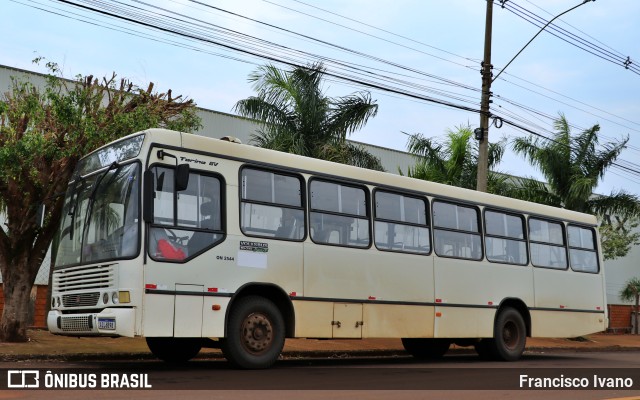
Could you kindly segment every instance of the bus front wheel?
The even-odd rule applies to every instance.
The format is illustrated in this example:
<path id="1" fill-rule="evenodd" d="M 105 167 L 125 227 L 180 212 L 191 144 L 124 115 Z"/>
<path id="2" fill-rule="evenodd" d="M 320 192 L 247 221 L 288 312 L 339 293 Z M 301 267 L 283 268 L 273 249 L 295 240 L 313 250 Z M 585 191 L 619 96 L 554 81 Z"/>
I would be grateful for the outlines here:
<path id="1" fill-rule="evenodd" d="M 183 363 L 188 361 L 197 355 L 201 349 L 202 345 L 202 339 L 198 338 L 184 338 L 162 337 L 147 337 L 146 340 L 148 346 L 151 352 L 157 357 L 165 362 L 174 363 Z"/>
<path id="2" fill-rule="evenodd" d="M 227 325 L 227 337 L 221 340 L 221 348 L 226 359 L 236 367 L 244 369 L 262 369 L 270 367 L 278 359 L 283 348 L 285 339 L 283 318 L 279 310 L 273 302 L 260 296 L 250 296 L 239 299 L 232 307 Z"/>
<path id="3" fill-rule="evenodd" d="M 422 359 L 434 359 L 441 358 L 448 350 L 451 344 L 450 340 L 446 339 L 411 338 L 402 338 L 402 343 L 406 351 L 415 358 Z"/>

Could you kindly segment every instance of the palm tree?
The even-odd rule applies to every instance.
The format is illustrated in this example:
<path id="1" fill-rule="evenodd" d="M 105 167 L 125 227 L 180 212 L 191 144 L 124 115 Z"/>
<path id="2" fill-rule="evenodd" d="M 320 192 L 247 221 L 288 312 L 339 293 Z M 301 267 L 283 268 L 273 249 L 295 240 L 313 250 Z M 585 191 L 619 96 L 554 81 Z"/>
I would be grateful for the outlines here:
<path id="1" fill-rule="evenodd" d="M 407 170 L 407 175 L 414 178 L 426 180 L 472 189 L 476 189 L 476 184 L 478 157 L 478 144 L 473 138 L 473 132 L 470 126 L 460 126 L 453 130 L 448 130 L 445 141 L 438 142 L 430 138 L 425 138 L 422 134 L 411 135 L 408 144 L 408 151 L 416 157 L 417 161 L 415 166 Z M 488 180 L 488 192 L 506 194 L 509 186 L 509 176 L 491 171 Z M 490 144 L 489 151 L 489 168 L 494 168 L 500 161 L 504 153 L 506 142 L 504 138 L 499 142 Z"/>
<path id="2" fill-rule="evenodd" d="M 307 67 L 298 67 L 286 72 L 269 65 L 260 67 L 248 77 L 258 95 L 237 102 L 234 108 L 240 115 L 258 120 L 263 124 L 257 135 L 252 135 L 252 142 L 261 147 L 373 169 L 382 170 L 380 160 L 359 146 L 346 141 L 347 135 L 363 127 L 370 118 L 375 116 L 378 108 L 368 92 L 362 92 L 339 98 L 329 98 L 324 95 L 321 85 L 325 69 L 321 63 L 315 63 Z"/>
<path id="3" fill-rule="evenodd" d="M 634 320 L 634 334 L 638 334 L 638 317 L 640 298 L 640 278 L 632 278 L 627 281 L 625 286 L 620 292 L 620 298 L 624 301 L 635 301 L 635 311 L 633 316 Z"/>
<path id="4" fill-rule="evenodd" d="M 541 171 L 547 183 L 545 184 L 531 180 L 521 180 L 522 186 L 517 197 L 585 213 L 601 215 L 618 215 L 622 216 L 637 215 L 640 209 L 637 197 L 623 191 L 613 192 L 607 196 L 593 196 L 594 191 L 605 172 L 615 161 L 628 142 L 628 138 L 618 142 L 610 142 L 599 146 L 598 135 L 600 128 L 597 124 L 577 135 L 572 135 L 570 126 L 564 115 L 560 114 L 554 125 L 556 130 L 551 140 L 530 137 L 516 138 L 513 142 L 513 148 L 515 152 L 524 156 L 530 163 Z"/>

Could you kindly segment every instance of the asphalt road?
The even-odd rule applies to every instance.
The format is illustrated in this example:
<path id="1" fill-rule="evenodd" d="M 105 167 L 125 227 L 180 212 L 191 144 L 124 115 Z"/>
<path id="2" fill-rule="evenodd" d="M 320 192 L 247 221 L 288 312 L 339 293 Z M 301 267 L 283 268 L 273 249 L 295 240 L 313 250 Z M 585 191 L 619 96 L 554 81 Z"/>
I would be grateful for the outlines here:
<path id="1" fill-rule="evenodd" d="M 0 387 L 6 388 L 9 371 L 26 371 L 32 375 L 25 378 L 27 384 L 32 383 L 33 371 L 38 371 L 38 385 L 42 390 L 16 388 L 0 391 L 0 399 L 27 398 L 67 399 L 76 398 L 108 399 L 115 398 L 165 399 L 183 398 L 188 399 L 207 398 L 262 399 L 387 399 L 501 399 L 587 399 L 640 398 L 640 352 L 587 352 L 579 353 L 560 352 L 525 355 L 521 361 L 510 363 L 481 361 L 475 355 L 452 355 L 435 362 L 425 362 L 403 357 L 356 359 L 308 359 L 282 360 L 269 370 L 257 371 L 240 371 L 231 369 L 226 362 L 218 360 L 198 360 L 178 367 L 151 360 L 74 362 L 34 361 L 0 363 Z M 11 385 L 20 385 L 20 373 L 12 372 Z M 69 391 L 60 387 L 87 386 L 94 388 Z M 108 390 L 115 387 L 124 387 L 119 390 Z"/>

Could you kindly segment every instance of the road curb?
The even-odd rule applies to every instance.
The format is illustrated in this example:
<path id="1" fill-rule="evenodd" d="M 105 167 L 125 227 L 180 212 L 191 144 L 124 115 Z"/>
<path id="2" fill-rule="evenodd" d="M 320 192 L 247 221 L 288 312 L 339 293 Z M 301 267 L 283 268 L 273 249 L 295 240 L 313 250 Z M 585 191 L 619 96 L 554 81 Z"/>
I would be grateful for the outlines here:
<path id="1" fill-rule="evenodd" d="M 0 361 L 5 362 L 36 361 L 98 361 L 153 360 L 157 359 L 153 354 L 144 352 L 129 353 L 125 352 L 116 352 L 112 353 L 87 353 L 65 354 L 0 354 Z M 410 357 L 405 351 L 397 349 L 375 349 L 371 350 L 318 350 L 306 351 L 302 350 L 284 351 L 281 359 L 309 359 L 313 358 L 332 359 L 363 358 L 374 358 L 378 357 L 391 358 L 406 358 Z M 588 348 L 580 347 L 530 347 L 525 350 L 525 354 L 554 353 L 581 352 L 615 352 L 630 351 L 639 352 L 639 347 L 609 346 L 607 347 Z M 219 352 L 207 352 L 197 355 L 193 360 L 221 360 L 225 358 Z M 472 348 L 456 348 L 450 350 L 448 354 L 476 354 Z"/>

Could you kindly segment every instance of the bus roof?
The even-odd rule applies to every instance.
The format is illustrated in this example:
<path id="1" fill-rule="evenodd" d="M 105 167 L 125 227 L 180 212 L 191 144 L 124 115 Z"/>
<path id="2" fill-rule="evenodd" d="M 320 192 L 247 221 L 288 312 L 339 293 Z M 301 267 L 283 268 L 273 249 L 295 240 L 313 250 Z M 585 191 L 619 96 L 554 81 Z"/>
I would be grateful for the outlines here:
<path id="1" fill-rule="evenodd" d="M 190 151 L 223 158 L 234 159 L 245 162 L 303 173 L 319 175 L 365 184 L 419 193 L 440 198 L 459 201 L 491 207 L 497 207 L 531 215 L 537 215 L 595 226 L 597 221 L 595 216 L 545 205 L 443 184 L 363 168 L 266 149 L 244 144 L 239 144 L 199 135 L 180 132 L 182 147 Z M 148 137 L 147 143 L 175 143 L 177 132 L 164 129 L 149 129 L 144 131 Z"/>

